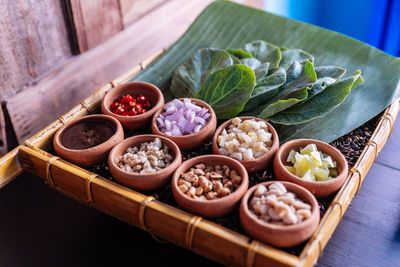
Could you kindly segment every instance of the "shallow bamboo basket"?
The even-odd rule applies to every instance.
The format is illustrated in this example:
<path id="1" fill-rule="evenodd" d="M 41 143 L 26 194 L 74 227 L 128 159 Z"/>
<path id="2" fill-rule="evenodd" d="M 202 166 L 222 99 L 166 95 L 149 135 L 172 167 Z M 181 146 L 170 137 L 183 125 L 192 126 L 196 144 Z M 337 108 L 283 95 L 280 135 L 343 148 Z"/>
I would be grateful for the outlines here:
<path id="1" fill-rule="evenodd" d="M 79 167 L 47 152 L 52 149 L 52 139 L 55 132 L 67 122 L 91 113 L 100 112 L 100 102 L 108 90 L 132 78 L 162 53 L 161 51 L 103 87 L 68 112 L 0 159 L 0 188 L 25 171 L 42 178 L 49 186 L 74 199 L 142 229 L 148 232 L 157 240 L 161 238 L 193 251 L 214 261 L 228 265 L 247 266 L 311 266 L 315 264 L 343 216 L 352 200 L 359 190 L 366 175 L 390 136 L 394 128 L 394 123 L 399 111 L 400 102 L 396 101 L 389 106 L 381 117 L 375 130 L 355 165 L 350 171 L 345 183 L 336 195 L 323 217 L 315 233 L 310 239 L 299 256 L 295 256 L 283 251 L 211 222 L 203 218 L 175 208 L 156 200 L 151 196 L 147 196 L 101 177 L 96 174 Z"/>

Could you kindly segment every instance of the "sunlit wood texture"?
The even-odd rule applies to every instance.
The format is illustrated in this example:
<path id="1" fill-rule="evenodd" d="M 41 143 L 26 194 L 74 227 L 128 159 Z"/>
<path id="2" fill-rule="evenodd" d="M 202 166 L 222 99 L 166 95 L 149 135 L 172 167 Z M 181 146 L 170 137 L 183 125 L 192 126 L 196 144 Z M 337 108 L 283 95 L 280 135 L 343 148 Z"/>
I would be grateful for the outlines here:
<path id="1" fill-rule="evenodd" d="M 70 4 L 76 37 L 80 53 L 84 52 L 102 43 L 115 35 L 123 29 L 119 0 L 98 0 L 94 1 L 74 0 L 70 0 Z"/>
<path id="2" fill-rule="evenodd" d="M 0 0 L 0 100 L 6 96 L 12 95 L 21 90 L 21 88 L 63 61 L 71 56 L 71 52 L 62 8 L 61 1 L 46 0 L 40 1 L 30 0 L 12 1 Z"/>

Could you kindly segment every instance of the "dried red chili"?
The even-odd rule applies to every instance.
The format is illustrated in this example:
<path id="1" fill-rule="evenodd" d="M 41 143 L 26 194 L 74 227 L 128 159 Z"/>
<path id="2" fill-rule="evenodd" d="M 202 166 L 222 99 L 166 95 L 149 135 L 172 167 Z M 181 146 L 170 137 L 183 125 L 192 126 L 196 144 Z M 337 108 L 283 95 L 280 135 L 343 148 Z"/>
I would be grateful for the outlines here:
<path id="1" fill-rule="evenodd" d="M 145 113 L 146 112 L 151 108 L 151 104 L 149 100 L 143 95 L 128 95 L 130 94 L 117 98 L 110 106 L 110 108 L 113 113 L 124 116 L 132 116 Z"/>

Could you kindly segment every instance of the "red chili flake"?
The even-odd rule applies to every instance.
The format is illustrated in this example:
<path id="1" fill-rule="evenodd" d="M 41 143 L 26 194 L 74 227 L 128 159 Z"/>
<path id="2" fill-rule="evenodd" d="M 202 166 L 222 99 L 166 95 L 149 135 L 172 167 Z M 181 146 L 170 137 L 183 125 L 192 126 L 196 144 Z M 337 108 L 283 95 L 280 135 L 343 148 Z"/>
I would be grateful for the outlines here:
<path id="1" fill-rule="evenodd" d="M 148 101 L 144 95 L 140 95 L 137 99 L 137 103 L 142 104 L 146 103 L 146 101 Z"/>
<path id="2" fill-rule="evenodd" d="M 128 94 L 121 97 L 118 97 L 110 106 L 111 111 L 116 114 L 124 116 L 133 116 L 138 114 L 142 114 L 146 112 L 151 108 L 151 104 L 149 100 L 143 95 L 130 95 Z"/>

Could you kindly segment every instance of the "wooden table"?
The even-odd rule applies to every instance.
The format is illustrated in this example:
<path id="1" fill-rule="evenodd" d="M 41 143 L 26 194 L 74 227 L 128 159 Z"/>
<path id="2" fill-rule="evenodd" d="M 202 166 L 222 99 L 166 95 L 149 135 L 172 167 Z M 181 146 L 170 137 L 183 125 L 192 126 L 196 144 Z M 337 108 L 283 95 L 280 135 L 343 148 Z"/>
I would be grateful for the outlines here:
<path id="1" fill-rule="evenodd" d="M 0 266 L 94 266 L 108 264 L 115 266 L 126 265 L 145 261 L 149 265 L 191 264 L 195 266 L 216 265 L 208 260 L 193 253 L 169 243 L 161 244 L 156 242 L 145 232 L 81 204 L 60 194 L 44 184 L 41 179 L 28 174 L 24 174 L 0 191 Z M 318 266 L 400 266 L 400 121 L 398 120 L 394 133 L 369 173 L 359 193 L 353 201 L 326 248 Z M 138 58 L 144 59 L 164 47 L 165 43 L 160 41 L 145 51 L 139 49 Z M 136 29 L 132 28 L 117 38 L 124 40 L 130 38 L 129 31 L 134 33 Z M 98 49 L 108 50 L 107 43 Z M 133 60 L 129 63 L 133 66 L 138 63 Z M 185 19 L 186 26 L 192 22 Z M 95 54 L 102 54 L 102 50 L 98 50 Z M 182 25 L 179 31 L 185 31 Z M 108 46 L 112 47 L 112 41 Z"/>

